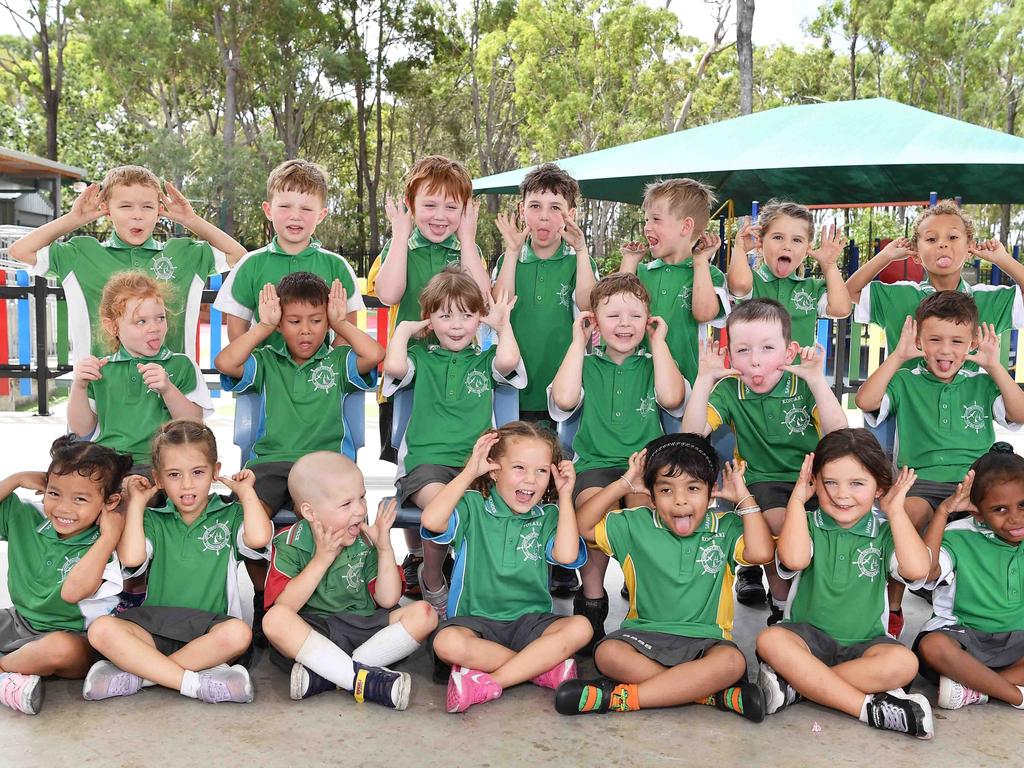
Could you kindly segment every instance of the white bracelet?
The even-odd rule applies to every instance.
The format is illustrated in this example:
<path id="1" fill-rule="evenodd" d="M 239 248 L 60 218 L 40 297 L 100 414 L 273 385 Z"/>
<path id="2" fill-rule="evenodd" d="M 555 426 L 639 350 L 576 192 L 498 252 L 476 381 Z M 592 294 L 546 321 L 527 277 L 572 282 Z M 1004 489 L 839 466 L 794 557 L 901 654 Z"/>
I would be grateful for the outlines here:
<path id="1" fill-rule="evenodd" d="M 637 492 L 635 488 L 629 480 L 628 480 L 624 475 L 619 478 L 622 480 L 628 485 L 632 493 L 637 493 Z"/>
<path id="2" fill-rule="evenodd" d="M 739 516 L 743 517 L 750 514 L 761 511 L 760 506 L 754 505 L 753 506 L 742 508 L 743 509 L 738 508 L 733 511 Z"/>

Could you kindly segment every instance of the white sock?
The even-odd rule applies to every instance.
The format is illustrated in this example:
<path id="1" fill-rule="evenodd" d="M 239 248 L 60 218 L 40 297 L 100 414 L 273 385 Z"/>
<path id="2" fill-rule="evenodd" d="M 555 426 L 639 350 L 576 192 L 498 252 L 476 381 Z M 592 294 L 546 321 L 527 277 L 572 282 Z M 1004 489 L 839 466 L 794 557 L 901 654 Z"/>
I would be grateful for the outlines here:
<path id="1" fill-rule="evenodd" d="M 312 670 L 321 676 L 331 681 L 337 686 L 349 691 L 353 688 L 355 674 L 352 658 L 328 639 L 315 631 L 311 631 L 295 657 L 295 661 Z"/>
<path id="2" fill-rule="evenodd" d="M 352 659 L 360 663 L 371 666 L 386 666 L 405 658 L 413 653 L 420 645 L 409 633 L 400 620 L 378 632 L 353 652 Z"/>
<path id="3" fill-rule="evenodd" d="M 183 676 L 180 691 L 182 695 L 192 698 L 198 698 L 200 682 L 198 673 L 193 671 L 185 670 Z"/>
<path id="4" fill-rule="evenodd" d="M 142 687 L 146 688 L 147 687 L 152 687 L 157 685 L 158 684 L 146 678 L 142 679 Z"/>
<path id="5" fill-rule="evenodd" d="M 862 704 L 861 711 L 859 717 L 860 722 L 868 723 L 867 708 L 868 704 L 872 697 L 871 695 L 866 695 Z"/>
<path id="6" fill-rule="evenodd" d="M 1024 709 L 1024 686 L 1016 686 L 1021 693 L 1022 697 L 1022 701 L 1021 704 L 1013 705 L 1016 709 Z"/>

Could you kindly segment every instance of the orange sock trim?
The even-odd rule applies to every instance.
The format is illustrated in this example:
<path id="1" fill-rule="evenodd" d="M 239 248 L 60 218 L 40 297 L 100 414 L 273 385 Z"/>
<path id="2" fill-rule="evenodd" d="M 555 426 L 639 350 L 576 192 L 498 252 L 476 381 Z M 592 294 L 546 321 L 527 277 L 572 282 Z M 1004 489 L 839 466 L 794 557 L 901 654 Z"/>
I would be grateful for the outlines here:
<path id="1" fill-rule="evenodd" d="M 612 692 L 609 706 L 609 710 L 618 712 L 635 711 L 640 709 L 640 705 L 638 693 L 638 685 L 632 684 L 619 684 Z"/>

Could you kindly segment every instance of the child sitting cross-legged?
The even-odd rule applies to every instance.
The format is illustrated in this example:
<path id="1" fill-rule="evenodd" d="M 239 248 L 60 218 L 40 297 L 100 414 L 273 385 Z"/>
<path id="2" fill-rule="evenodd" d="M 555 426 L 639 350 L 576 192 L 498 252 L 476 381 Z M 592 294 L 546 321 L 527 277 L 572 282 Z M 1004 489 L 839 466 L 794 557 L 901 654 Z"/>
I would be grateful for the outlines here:
<path id="1" fill-rule="evenodd" d="M 737 713 L 757 723 L 764 719 L 764 700 L 758 687 L 746 681 L 746 659 L 732 640 L 734 566 L 767 563 L 775 552 L 771 533 L 743 480 L 745 468 L 742 462 L 725 464 L 723 490 L 714 491 L 719 459 L 707 439 L 693 434 L 672 434 L 652 440 L 645 449 L 630 456 L 628 472 L 580 507 L 578 518 L 583 537 L 622 564 L 630 600 L 623 626 L 597 643 L 594 660 L 604 680 L 564 682 L 556 692 L 556 709 L 563 714 L 618 712 L 699 702 Z M 649 489 L 654 506 L 605 512 L 616 499 L 639 488 Z M 735 514 L 707 510 L 714 495 L 739 504 Z"/>

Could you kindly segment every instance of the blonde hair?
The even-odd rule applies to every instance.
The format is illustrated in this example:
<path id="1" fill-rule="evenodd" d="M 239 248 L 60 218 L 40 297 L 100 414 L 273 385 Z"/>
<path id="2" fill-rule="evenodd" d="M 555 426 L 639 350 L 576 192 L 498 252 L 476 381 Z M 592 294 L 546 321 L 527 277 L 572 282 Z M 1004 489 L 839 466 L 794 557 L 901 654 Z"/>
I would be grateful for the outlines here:
<path id="1" fill-rule="evenodd" d="M 814 220 L 811 211 L 805 206 L 789 201 L 772 199 L 759 211 L 758 223 L 761 228 L 762 237 L 769 229 L 773 222 L 783 217 L 789 217 L 806 223 L 809 239 L 813 240 L 814 230 Z"/>
<path id="2" fill-rule="evenodd" d="M 99 198 L 100 203 L 108 201 L 113 188 L 117 186 L 143 186 L 155 189 L 159 197 L 162 193 L 162 187 L 160 179 L 149 169 L 138 165 L 125 165 L 110 169 L 105 175 L 101 183 Z"/>
<path id="3" fill-rule="evenodd" d="M 433 155 L 421 158 L 411 167 L 406 176 L 404 190 L 404 194 L 410 211 L 414 212 L 415 198 L 421 187 L 425 186 L 427 192 L 440 192 L 464 205 L 472 195 L 472 181 L 466 168 L 460 163 L 442 156 Z"/>
<path id="4" fill-rule="evenodd" d="M 598 306 L 604 301 L 618 294 L 627 294 L 633 296 L 641 301 L 649 313 L 650 309 L 650 296 L 647 289 L 636 275 L 629 273 L 614 273 L 604 277 L 597 282 L 591 292 L 590 300 L 592 309 L 596 312 Z"/>
<path id="5" fill-rule="evenodd" d="M 487 315 L 487 303 L 479 287 L 469 274 L 459 265 L 450 265 L 431 279 L 424 288 L 419 297 L 422 318 L 427 319 L 432 313 L 445 308 L 458 308 L 475 314 Z"/>
<path id="6" fill-rule="evenodd" d="M 155 471 L 159 471 L 163 465 L 163 452 L 167 447 L 195 445 L 202 453 L 212 467 L 218 463 L 218 454 L 215 436 L 210 428 L 200 421 L 189 419 L 178 419 L 163 424 L 157 431 L 151 442 L 151 453 L 152 465 Z"/>
<path id="7" fill-rule="evenodd" d="M 516 439 L 534 439 L 542 442 L 548 446 L 551 452 L 551 463 L 557 467 L 563 458 L 561 443 L 555 433 L 549 429 L 530 422 L 516 421 L 487 432 L 495 432 L 498 436 L 498 442 L 489 450 L 488 459 L 493 461 L 497 460 L 507 451 L 509 441 Z M 486 499 L 489 495 L 492 481 L 488 473 L 474 480 L 472 488 L 480 492 Z M 557 500 L 557 494 L 554 489 L 553 478 L 549 478 L 549 483 L 542 496 L 542 503 L 552 503 Z"/>
<path id="8" fill-rule="evenodd" d="M 920 234 L 920 230 L 924 222 L 931 217 L 941 215 L 950 215 L 958 217 L 961 221 L 964 227 L 966 237 L 969 242 L 974 241 L 975 225 L 973 221 L 954 200 L 944 199 L 937 202 L 935 206 L 922 210 L 915 221 L 911 239 L 916 247 Z"/>
<path id="9" fill-rule="evenodd" d="M 293 191 L 318 196 L 325 205 L 328 197 L 328 176 L 324 166 L 301 159 L 291 159 L 283 162 L 271 171 L 267 181 L 267 200 L 272 201 L 275 194 L 288 191 Z"/>
<path id="10" fill-rule="evenodd" d="M 694 233 L 698 234 L 704 231 L 710 219 L 711 207 L 716 201 L 712 188 L 699 181 L 687 177 L 652 182 L 645 187 L 642 206 L 644 210 L 659 200 L 667 200 L 670 211 L 681 219 L 689 217 L 694 220 Z"/>
<path id="11" fill-rule="evenodd" d="M 113 275 L 104 286 L 99 306 L 100 328 L 102 332 L 101 340 L 106 347 L 113 351 L 119 349 L 120 343 L 117 333 L 118 325 L 126 313 L 129 302 L 135 300 L 156 299 L 162 303 L 166 310 L 171 294 L 171 284 L 155 279 L 142 271 L 125 271 Z"/>

